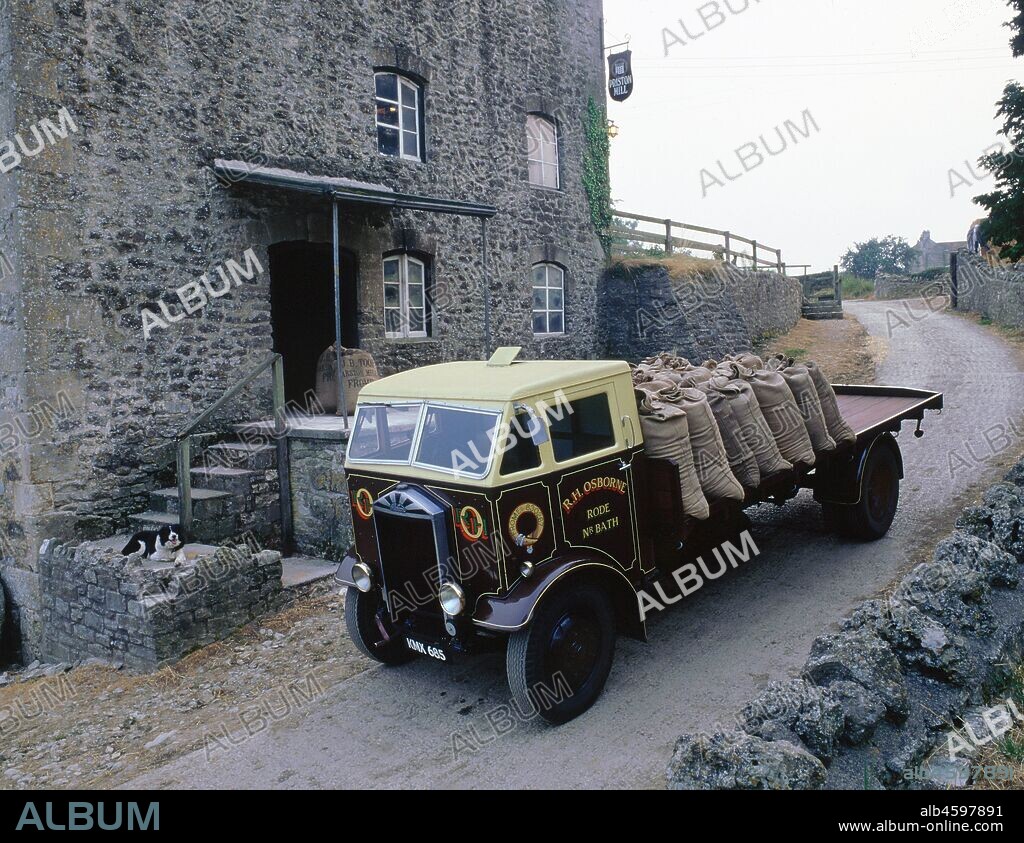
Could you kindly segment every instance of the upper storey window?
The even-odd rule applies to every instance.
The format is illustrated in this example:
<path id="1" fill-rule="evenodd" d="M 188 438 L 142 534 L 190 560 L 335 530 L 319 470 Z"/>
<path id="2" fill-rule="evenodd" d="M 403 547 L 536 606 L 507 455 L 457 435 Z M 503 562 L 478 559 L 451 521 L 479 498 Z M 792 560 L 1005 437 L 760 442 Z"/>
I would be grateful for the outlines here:
<path id="1" fill-rule="evenodd" d="M 376 99 L 376 122 L 378 138 L 378 149 L 381 154 L 412 160 L 422 160 L 422 87 L 409 79 L 393 72 L 375 73 Z"/>
<path id="2" fill-rule="evenodd" d="M 530 184 L 555 189 L 559 189 L 559 163 L 557 130 L 554 122 L 538 114 L 529 114 L 527 118 L 528 162 Z"/>

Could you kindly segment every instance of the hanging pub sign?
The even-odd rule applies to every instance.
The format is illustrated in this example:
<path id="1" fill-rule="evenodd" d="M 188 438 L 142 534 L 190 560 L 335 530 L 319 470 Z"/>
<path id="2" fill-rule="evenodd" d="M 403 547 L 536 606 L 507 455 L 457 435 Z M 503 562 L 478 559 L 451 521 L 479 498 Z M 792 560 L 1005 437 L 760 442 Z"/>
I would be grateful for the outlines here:
<path id="1" fill-rule="evenodd" d="M 633 79 L 630 49 L 623 52 L 613 54 L 608 57 L 609 67 L 609 94 L 613 100 L 620 102 L 629 98 L 633 91 Z"/>

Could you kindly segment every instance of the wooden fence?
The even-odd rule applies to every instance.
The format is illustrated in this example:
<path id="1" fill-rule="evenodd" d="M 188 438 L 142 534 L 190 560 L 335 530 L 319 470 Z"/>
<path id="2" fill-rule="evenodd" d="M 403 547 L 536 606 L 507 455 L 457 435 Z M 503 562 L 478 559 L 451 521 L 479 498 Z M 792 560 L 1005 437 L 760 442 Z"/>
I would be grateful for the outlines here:
<path id="1" fill-rule="evenodd" d="M 741 268 L 755 269 L 772 268 L 784 276 L 790 267 L 783 261 L 782 251 L 730 232 L 665 219 L 613 210 L 613 223 L 608 233 L 612 240 L 613 251 L 623 252 L 621 240 L 659 246 L 669 255 L 680 249 L 695 253 L 706 253 L 713 259 L 732 263 Z M 621 220 L 630 220 L 639 223 L 635 229 L 621 224 Z M 640 228 L 641 224 L 658 226 L 658 231 Z M 691 232 L 703 238 L 698 240 L 687 236 Z M 713 239 L 721 242 L 708 242 L 709 236 Z"/>

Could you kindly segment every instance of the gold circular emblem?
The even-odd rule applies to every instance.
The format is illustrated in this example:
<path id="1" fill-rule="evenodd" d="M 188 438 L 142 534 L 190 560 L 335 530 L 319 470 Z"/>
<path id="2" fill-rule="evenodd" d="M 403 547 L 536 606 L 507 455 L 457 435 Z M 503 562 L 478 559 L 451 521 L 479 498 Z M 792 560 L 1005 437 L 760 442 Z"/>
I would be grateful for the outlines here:
<path id="1" fill-rule="evenodd" d="M 509 519 L 508 526 L 509 534 L 516 545 L 529 548 L 536 544 L 543 532 L 545 525 L 545 520 L 543 512 L 538 506 L 532 503 L 524 503 L 515 508 Z M 523 532 L 519 523 L 523 516 L 529 514 L 535 519 L 535 526 L 528 534 Z"/>
<path id="2" fill-rule="evenodd" d="M 469 541 L 474 542 L 478 540 L 484 535 L 485 523 L 480 511 L 474 507 L 466 505 L 459 512 L 458 526 L 463 536 Z"/>
<path id="3" fill-rule="evenodd" d="M 373 497 L 369 490 L 365 488 L 361 488 L 355 493 L 354 503 L 354 507 L 361 518 L 368 521 L 372 516 Z"/>

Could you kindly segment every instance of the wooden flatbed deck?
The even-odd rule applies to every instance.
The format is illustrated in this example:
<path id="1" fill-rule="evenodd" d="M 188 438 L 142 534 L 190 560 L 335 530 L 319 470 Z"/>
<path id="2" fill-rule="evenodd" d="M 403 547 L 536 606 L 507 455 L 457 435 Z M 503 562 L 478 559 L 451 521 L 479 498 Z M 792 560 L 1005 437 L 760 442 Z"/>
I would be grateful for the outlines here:
<path id="1" fill-rule="evenodd" d="M 937 410 L 943 407 L 943 394 L 924 390 L 896 387 L 874 386 L 854 386 L 836 385 L 835 389 L 841 413 L 846 421 L 854 430 L 859 438 L 886 430 L 899 430 L 902 421 L 907 419 L 922 420 L 925 410 Z"/>

